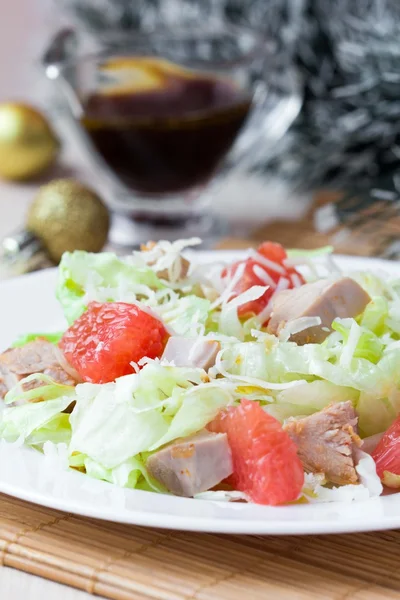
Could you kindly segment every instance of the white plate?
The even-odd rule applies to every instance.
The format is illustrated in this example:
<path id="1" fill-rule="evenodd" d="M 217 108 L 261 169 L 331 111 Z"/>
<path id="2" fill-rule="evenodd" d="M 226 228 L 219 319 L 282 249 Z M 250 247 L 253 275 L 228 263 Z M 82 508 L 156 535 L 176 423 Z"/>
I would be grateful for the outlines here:
<path id="1" fill-rule="evenodd" d="M 93 480 L 79 473 L 55 468 L 47 458 L 32 450 L 0 442 L 0 492 L 52 508 L 96 518 L 125 523 L 175 529 L 213 532 L 259 534 L 318 534 L 378 530 L 400 527 L 400 495 L 396 494 L 363 502 L 318 504 L 277 507 L 268 507 L 251 504 L 218 502 L 188 499 L 133 490 L 121 489 L 104 482 Z M 18 335 L 31 331 L 54 331 L 64 328 L 63 316 L 54 297 L 56 271 L 50 270 L 0 283 L 0 349 L 6 348 Z M 362 269 L 393 274 L 400 272 L 399 264 L 378 260 L 340 257 L 336 260 L 345 271 Z M 238 253 L 218 253 L 218 259 L 234 259 Z M 216 259 L 215 253 L 203 253 L 205 260 Z"/>

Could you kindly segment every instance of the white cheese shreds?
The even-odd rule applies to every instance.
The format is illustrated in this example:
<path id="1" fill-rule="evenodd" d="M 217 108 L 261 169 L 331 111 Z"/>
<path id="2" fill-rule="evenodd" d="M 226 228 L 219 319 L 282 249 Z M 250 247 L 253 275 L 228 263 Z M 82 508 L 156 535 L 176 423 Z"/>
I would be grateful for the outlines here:
<path id="1" fill-rule="evenodd" d="M 285 275 L 286 271 L 284 267 L 271 260 L 268 259 L 253 249 L 250 253 L 250 256 L 255 259 L 255 260 L 269 269 L 281 275 Z"/>
<path id="2" fill-rule="evenodd" d="M 226 303 L 226 306 L 233 307 L 238 307 L 242 305 L 257 299 L 261 297 L 269 288 L 269 286 L 259 286 L 255 285 L 250 288 L 235 298 Z"/>
<path id="3" fill-rule="evenodd" d="M 256 276 L 264 283 L 274 288 L 276 287 L 276 283 L 275 282 L 265 269 L 264 269 L 260 266 L 256 264 L 253 267 L 253 271 Z"/>
<path id="4" fill-rule="evenodd" d="M 156 273 L 161 272 L 166 270 L 168 274 L 168 280 L 172 283 L 176 283 L 180 278 L 182 262 L 182 258 L 181 253 L 185 248 L 201 244 L 201 238 L 191 238 L 170 242 L 165 240 L 161 240 L 151 248 L 141 252 L 134 252 L 130 260 L 135 264 L 144 264 L 150 266 Z"/>
<path id="5" fill-rule="evenodd" d="M 226 334 L 233 336 L 239 340 L 244 341 L 245 336 L 243 327 L 238 316 L 238 307 L 242 305 L 260 298 L 270 287 L 258 286 L 254 286 L 223 305 L 221 311 L 219 318 L 219 330 L 224 332 Z"/>
<path id="6" fill-rule="evenodd" d="M 256 319 L 258 324 L 261 326 L 268 320 L 272 313 L 274 299 L 276 294 L 289 288 L 290 283 L 288 279 L 281 277 L 278 282 L 273 294 L 267 304 L 265 308 L 258 314 Z"/>
<path id="7" fill-rule="evenodd" d="M 249 497 L 243 492 L 238 491 L 220 490 L 215 491 L 209 490 L 211 491 L 201 492 L 193 497 L 198 500 L 203 500 L 221 502 L 250 501 Z"/>
<path id="8" fill-rule="evenodd" d="M 301 317 L 288 322 L 282 329 L 279 334 L 279 340 L 284 342 L 289 340 L 292 335 L 296 334 L 313 327 L 317 326 L 321 324 L 321 318 L 318 316 L 311 316 L 309 317 Z"/>
<path id="9" fill-rule="evenodd" d="M 132 367 L 135 373 L 138 374 L 140 372 L 140 368 L 138 364 L 139 363 L 137 363 L 133 361 L 131 361 L 130 364 Z"/>
<path id="10" fill-rule="evenodd" d="M 343 275 L 343 271 L 339 267 L 333 258 L 328 253 L 325 258 L 327 267 L 330 273 L 337 276 L 341 276 Z"/>
<path id="11" fill-rule="evenodd" d="M 215 309 L 222 304 L 229 302 L 233 293 L 234 288 L 239 281 L 243 275 L 245 268 L 245 263 L 240 263 L 237 268 L 235 274 L 230 278 L 229 282 L 224 290 L 216 301 L 211 304 L 211 309 Z"/>
<path id="12" fill-rule="evenodd" d="M 292 283 L 295 288 L 300 287 L 303 285 L 303 284 L 299 275 L 295 273 L 293 274 L 291 274 L 290 277 Z"/>

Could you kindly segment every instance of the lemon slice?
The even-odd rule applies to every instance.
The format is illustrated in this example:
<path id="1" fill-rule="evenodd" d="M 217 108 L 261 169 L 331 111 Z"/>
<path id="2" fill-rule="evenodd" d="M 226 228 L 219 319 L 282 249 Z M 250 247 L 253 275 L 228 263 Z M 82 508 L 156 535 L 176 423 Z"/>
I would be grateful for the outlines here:
<path id="1" fill-rule="evenodd" d="M 140 93 L 154 91 L 164 88 L 167 78 L 173 75 L 186 78 L 191 78 L 195 75 L 189 71 L 175 64 L 163 59 L 143 57 L 136 57 L 132 58 L 118 58 L 109 60 L 101 65 L 101 73 L 106 79 L 102 82 L 101 93 L 105 95 L 131 93 Z"/>

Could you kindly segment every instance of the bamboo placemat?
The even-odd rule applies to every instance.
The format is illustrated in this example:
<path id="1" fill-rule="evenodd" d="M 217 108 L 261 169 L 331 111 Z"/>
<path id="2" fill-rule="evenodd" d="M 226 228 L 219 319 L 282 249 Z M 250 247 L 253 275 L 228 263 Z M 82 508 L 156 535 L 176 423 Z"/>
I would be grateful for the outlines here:
<path id="1" fill-rule="evenodd" d="M 33 505 L 0 494 L 0 559 L 2 564 L 13 567 L 116 600 L 300 600 L 318 599 L 335 600 L 380 600 L 400 597 L 399 553 L 400 549 L 400 532 L 328 536 L 289 537 L 231 536 L 164 531 L 109 523 L 71 515 Z"/>

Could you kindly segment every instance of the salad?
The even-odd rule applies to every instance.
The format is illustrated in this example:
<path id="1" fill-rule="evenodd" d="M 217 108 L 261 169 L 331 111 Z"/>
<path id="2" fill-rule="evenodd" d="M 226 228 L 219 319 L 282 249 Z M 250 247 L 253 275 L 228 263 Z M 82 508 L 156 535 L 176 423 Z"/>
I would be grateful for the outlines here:
<path id="1" fill-rule="evenodd" d="M 330 247 L 311 252 L 285 250 L 281 245 L 266 241 L 230 265 L 216 260 L 204 265 L 190 248 L 201 242 L 197 239 L 150 243 L 123 259 L 111 253 L 92 254 L 81 251 L 65 253 L 59 266 L 56 294 L 67 322 L 64 332 L 28 333 L 0 355 L 0 395 L 5 401 L 0 416 L 0 438 L 9 443 L 25 444 L 90 477 L 124 487 L 210 500 L 238 500 L 278 506 L 286 503 L 360 500 L 380 495 L 385 488 L 400 488 L 400 311 L 400 281 L 367 272 L 345 274 L 336 266 Z"/>

